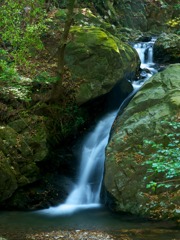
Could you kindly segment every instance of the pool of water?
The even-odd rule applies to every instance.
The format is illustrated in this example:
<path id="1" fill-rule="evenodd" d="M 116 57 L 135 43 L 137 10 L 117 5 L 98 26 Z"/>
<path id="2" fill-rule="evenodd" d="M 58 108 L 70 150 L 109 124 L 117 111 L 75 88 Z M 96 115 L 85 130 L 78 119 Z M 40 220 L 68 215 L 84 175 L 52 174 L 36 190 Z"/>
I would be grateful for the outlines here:
<path id="1" fill-rule="evenodd" d="M 43 214 L 38 211 L 33 212 L 1 211 L 0 214 L 0 238 L 4 233 L 4 232 L 8 233 L 17 232 L 31 232 L 37 233 L 41 231 L 71 230 L 93 230 L 104 231 L 112 233 L 115 235 L 124 234 L 130 238 L 128 239 L 139 240 L 180 240 L 180 230 L 178 230 L 177 225 L 173 222 L 163 221 L 152 221 L 144 218 L 140 218 L 136 216 L 121 214 L 117 214 L 113 213 L 102 207 L 103 208 L 88 209 L 80 211 L 71 215 L 57 215 Z"/>

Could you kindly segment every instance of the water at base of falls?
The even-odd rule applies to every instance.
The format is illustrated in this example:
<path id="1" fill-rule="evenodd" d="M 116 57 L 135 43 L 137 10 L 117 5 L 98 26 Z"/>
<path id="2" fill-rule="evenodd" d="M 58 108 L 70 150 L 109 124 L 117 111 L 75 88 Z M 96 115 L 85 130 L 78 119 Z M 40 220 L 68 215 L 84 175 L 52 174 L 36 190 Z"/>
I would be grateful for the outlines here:
<path id="1" fill-rule="evenodd" d="M 155 41 L 153 38 L 152 41 L 147 43 L 139 43 L 134 45 L 134 47 L 137 51 L 140 57 L 141 61 L 141 69 L 146 69 L 145 77 L 139 80 L 133 82 L 134 91 L 123 101 L 118 109 L 105 115 L 98 123 L 94 129 L 86 137 L 83 142 L 81 151 L 80 162 L 81 162 L 78 174 L 79 180 L 75 183 L 72 191 L 69 195 L 64 203 L 56 207 L 51 207 L 37 212 L 50 215 L 67 215 L 83 209 L 98 208 L 102 206 L 100 202 L 100 195 L 103 178 L 104 167 L 105 153 L 105 149 L 109 139 L 110 130 L 113 123 L 116 117 L 118 112 L 124 108 L 130 100 L 143 84 L 146 81 L 157 71 L 153 67 L 153 45 Z"/>

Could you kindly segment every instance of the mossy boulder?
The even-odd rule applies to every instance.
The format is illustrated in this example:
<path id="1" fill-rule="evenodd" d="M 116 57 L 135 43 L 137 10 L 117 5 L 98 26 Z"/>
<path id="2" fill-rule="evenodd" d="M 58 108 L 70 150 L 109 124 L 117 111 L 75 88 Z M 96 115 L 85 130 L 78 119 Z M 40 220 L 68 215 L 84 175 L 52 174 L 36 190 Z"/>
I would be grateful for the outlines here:
<path id="1" fill-rule="evenodd" d="M 18 187 L 25 186 L 36 181 L 40 176 L 40 170 L 37 163 L 44 160 L 48 154 L 47 143 L 46 128 L 45 130 L 44 120 L 42 117 L 33 115 L 29 117 L 26 113 L 26 117 L 22 117 L 9 123 L 8 125 L 0 125 L 0 163 L 1 167 L 0 188 L 3 193 L 1 193 L 0 202 L 10 197 Z"/>
<path id="2" fill-rule="evenodd" d="M 169 65 L 168 68 L 152 77 L 134 97 L 124 111 L 122 115 L 118 116 L 113 126 L 109 143 L 107 147 L 106 156 L 104 183 L 107 190 L 113 197 L 115 202 L 115 211 L 122 211 L 158 219 L 173 218 L 179 218 L 178 210 L 179 192 L 179 187 L 175 187 L 177 179 L 169 188 L 161 187 L 156 189 L 147 189 L 147 185 L 150 181 L 166 183 L 168 180 L 162 172 L 149 174 L 148 171 L 148 165 L 144 164 L 152 150 L 149 147 L 145 155 L 140 154 L 145 148 L 144 140 L 152 140 L 157 143 L 167 144 L 167 138 L 165 134 L 173 133 L 176 134 L 177 129 L 170 129 L 168 125 L 164 125 L 162 121 L 166 120 L 170 122 L 174 121 L 178 122 L 180 114 L 180 98 L 179 94 L 180 88 L 180 64 Z"/>
<path id="3" fill-rule="evenodd" d="M 154 45 L 154 61 L 160 63 L 179 63 L 180 61 L 180 36 L 175 34 L 168 34 L 164 33 L 160 35 Z"/>
<path id="4" fill-rule="evenodd" d="M 72 39 L 67 46 L 65 56 L 66 63 L 72 75 L 72 78 L 76 85 L 75 94 L 77 103 L 82 104 L 97 97 L 101 96 L 107 93 L 119 82 L 125 78 L 127 79 L 135 76 L 136 72 L 139 67 L 139 58 L 135 50 L 130 46 L 121 42 L 109 33 L 100 28 L 96 27 L 82 27 L 76 26 L 71 29 Z"/>
<path id="5" fill-rule="evenodd" d="M 15 176 L 13 167 L 11 167 L 9 163 L 9 159 L 6 157 L 2 151 L 0 151 L 0 202 L 1 202 L 6 199 L 10 197 L 12 197 L 11 196 L 17 188 L 17 183 L 16 178 Z"/>

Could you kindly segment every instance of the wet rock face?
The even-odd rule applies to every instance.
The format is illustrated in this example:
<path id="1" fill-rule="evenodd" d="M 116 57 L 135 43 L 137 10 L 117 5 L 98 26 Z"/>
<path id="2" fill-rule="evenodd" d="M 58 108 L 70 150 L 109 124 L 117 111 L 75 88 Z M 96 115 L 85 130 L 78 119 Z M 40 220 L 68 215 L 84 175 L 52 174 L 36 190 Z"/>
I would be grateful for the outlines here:
<path id="1" fill-rule="evenodd" d="M 147 160 L 148 153 L 149 155 L 151 151 L 150 149 L 143 158 L 139 153 L 145 148 L 143 140 L 152 140 L 155 142 L 166 144 L 166 140 L 163 137 L 165 133 L 169 133 L 170 129 L 162 125 L 162 120 L 170 121 L 173 119 L 178 122 L 178 120 L 180 105 L 180 98 L 179 94 L 180 84 L 180 64 L 169 65 L 168 68 L 152 77 L 134 97 L 124 111 L 122 115 L 117 117 L 112 130 L 111 138 L 107 147 L 106 155 L 104 183 L 107 190 L 114 198 L 116 206 L 114 210 L 119 211 L 130 212 L 134 214 L 139 214 L 145 216 L 159 218 L 178 218 L 177 200 L 179 195 L 179 189 L 174 187 L 166 188 L 159 188 L 155 193 L 146 187 L 149 181 L 166 181 L 164 174 L 160 173 L 153 175 L 151 179 L 146 178 L 148 174 L 147 170 L 148 166 L 142 163 Z"/>
<path id="2" fill-rule="evenodd" d="M 71 33 L 73 37 L 71 42 L 67 45 L 65 59 L 66 57 L 66 63 L 71 72 L 73 80 L 75 81 L 77 87 L 75 90 L 76 94 L 76 100 L 78 104 L 82 104 L 94 99 L 107 93 L 120 81 L 125 78 L 126 79 L 134 77 L 139 66 L 139 59 L 135 50 L 130 46 L 121 42 L 109 33 L 97 27 L 73 27 Z"/>
<path id="3" fill-rule="evenodd" d="M 167 63 L 165 64 L 174 63 L 179 63 L 180 61 L 180 36 L 175 34 L 168 34 L 164 33 L 162 34 L 161 34 L 155 43 L 154 48 L 154 58 L 155 62 L 162 63 Z"/>

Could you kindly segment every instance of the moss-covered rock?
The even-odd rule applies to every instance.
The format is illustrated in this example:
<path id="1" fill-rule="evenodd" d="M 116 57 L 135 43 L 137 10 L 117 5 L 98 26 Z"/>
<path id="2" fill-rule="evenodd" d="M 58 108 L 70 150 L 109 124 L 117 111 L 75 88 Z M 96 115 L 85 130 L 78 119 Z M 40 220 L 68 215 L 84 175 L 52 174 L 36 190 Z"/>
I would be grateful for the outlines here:
<path id="1" fill-rule="evenodd" d="M 44 160 L 48 153 L 47 144 L 47 140 L 46 131 L 44 123 L 43 118 L 38 116 L 28 116 L 26 113 L 26 117 L 10 122 L 9 125 L 0 125 L 0 154 L 1 174 L 0 188 L 2 191 L 0 201 L 2 201 L 10 197 L 17 188 L 32 183 L 38 179 L 39 179 L 39 167 L 37 166 L 37 162 Z"/>
<path id="2" fill-rule="evenodd" d="M 71 31 L 72 37 L 72 41 L 67 45 L 66 50 L 66 56 L 65 54 L 66 63 L 71 72 L 73 80 L 76 82 L 76 88 L 75 90 L 76 100 L 78 104 L 82 104 L 97 97 L 101 96 L 109 92 L 115 85 L 119 81 L 125 78 L 130 78 L 135 76 L 136 72 L 139 67 L 139 58 L 135 50 L 130 46 L 121 42 L 109 33 L 97 27 L 82 27 L 74 26 Z"/>
<path id="3" fill-rule="evenodd" d="M 168 34 L 164 33 L 160 35 L 155 43 L 154 48 L 154 61 L 160 63 L 179 63 L 180 61 L 180 36 L 175 34 Z"/>
<path id="4" fill-rule="evenodd" d="M 7 158 L 1 150 L 0 151 L 0 202 L 1 202 L 6 199 L 10 197 L 12 197 L 11 196 L 17 188 L 17 183 L 13 167 L 9 164 L 9 161 L 8 156 Z"/>
<path id="5" fill-rule="evenodd" d="M 146 188 L 147 184 L 151 181 L 166 183 L 167 179 L 163 173 L 156 173 L 149 177 L 147 170 L 148 166 L 143 164 L 147 159 L 151 151 L 146 153 L 146 155 L 139 154 L 145 149 L 144 140 L 152 140 L 158 143 L 167 144 L 165 134 L 172 131 L 176 134 L 176 129 L 170 129 L 162 124 L 162 120 L 173 121 L 179 121 L 180 107 L 180 98 L 179 94 L 180 88 L 180 64 L 169 65 L 168 68 L 152 77 L 135 96 L 126 108 L 123 114 L 117 117 L 113 127 L 110 141 L 108 145 L 106 154 L 105 173 L 104 183 L 107 190 L 114 197 L 116 205 L 115 210 L 118 211 L 131 212 L 131 213 L 159 219 L 168 218 L 179 218 L 177 198 L 179 202 L 179 189 L 172 186 L 168 188 L 159 188 L 155 191 Z"/>

